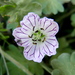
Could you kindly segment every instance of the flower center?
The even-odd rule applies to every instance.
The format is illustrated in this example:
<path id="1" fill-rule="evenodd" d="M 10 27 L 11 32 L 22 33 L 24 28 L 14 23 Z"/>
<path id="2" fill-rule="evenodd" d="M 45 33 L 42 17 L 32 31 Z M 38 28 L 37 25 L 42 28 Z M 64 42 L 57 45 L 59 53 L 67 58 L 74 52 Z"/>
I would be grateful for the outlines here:
<path id="1" fill-rule="evenodd" d="M 44 42 L 45 41 L 45 37 L 47 37 L 43 34 L 43 30 L 45 29 L 41 28 L 40 29 L 35 31 L 33 29 L 34 33 L 33 32 L 31 36 L 28 37 L 32 38 L 33 45 L 34 43 L 36 46 L 37 43 Z"/>

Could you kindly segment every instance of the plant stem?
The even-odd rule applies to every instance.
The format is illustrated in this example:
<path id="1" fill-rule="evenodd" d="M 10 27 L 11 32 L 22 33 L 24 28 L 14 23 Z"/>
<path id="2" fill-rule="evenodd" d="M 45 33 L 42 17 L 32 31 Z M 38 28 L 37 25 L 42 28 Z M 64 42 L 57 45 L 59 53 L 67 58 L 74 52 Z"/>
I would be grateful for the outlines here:
<path id="1" fill-rule="evenodd" d="M 5 59 L 3 54 L 1 50 L 0 49 L 1 53 L 4 63 L 7 73 L 7 75 L 10 75 L 9 72 Z"/>
<path id="2" fill-rule="evenodd" d="M 39 64 L 47 71 L 47 72 L 51 74 L 52 70 L 52 69 L 47 66 L 43 63 L 43 62 Z"/>
<path id="3" fill-rule="evenodd" d="M 28 74 L 29 75 L 33 75 L 30 71 L 17 61 L 8 54 L 4 52 L 1 48 L 0 46 L 0 53 L 4 55 L 4 57 L 10 61 L 14 64 L 24 72 Z"/>
<path id="4" fill-rule="evenodd" d="M 68 13 L 61 16 L 61 17 L 55 20 L 58 22 L 59 22 L 70 15 L 75 12 L 75 8 L 73 9 L 69 12 Z"/>

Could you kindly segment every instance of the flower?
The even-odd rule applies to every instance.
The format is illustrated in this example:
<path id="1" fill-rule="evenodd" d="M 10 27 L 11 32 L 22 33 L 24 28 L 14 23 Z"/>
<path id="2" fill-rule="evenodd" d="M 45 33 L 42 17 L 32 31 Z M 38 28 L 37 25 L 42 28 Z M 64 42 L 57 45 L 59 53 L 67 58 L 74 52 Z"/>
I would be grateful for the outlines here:
<path id="1" fill-rule="evenodd" d="M 59 27 L 57 23 L 52 19 L 46 18 L 48 17 L 41 18 L 36 14 L 31 12 L 29 13 L 27 14 L 29 15 L 24 16 L 23 20 L 21 21 L 20 22 L 21 27 L 19 27 L 13 30 L 13 36 L 15 37 L 15 41 L 16 41 L 18 45 L 24 47 L 24 49 L 23 53 L 25 58 L 29 60 L 34 60 L 32 61 L 38 62 L 40 63 L 44 57 L 46 55 L 51 56 L 56 54 L 56 48 L 58 48 L 58 42 L 55 36 L 59 29 Z"/>

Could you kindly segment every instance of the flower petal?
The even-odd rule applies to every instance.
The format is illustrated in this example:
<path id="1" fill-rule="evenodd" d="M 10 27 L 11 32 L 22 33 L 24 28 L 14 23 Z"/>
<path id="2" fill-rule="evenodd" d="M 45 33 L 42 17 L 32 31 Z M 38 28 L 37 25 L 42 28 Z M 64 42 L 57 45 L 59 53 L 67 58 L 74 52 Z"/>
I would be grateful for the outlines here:
<path id="1" fill-rule="evenodd" d="M 43 27 L 45 31 L 45 28 L 51 25 L 51 21 L 53 21 L 53 19 L 49 19 L 46 17 L 40 19 L 40 25 L 42 29 Z"/>
<path id="2" fill-rule="evenodd" d="M 57 33 L 59 29 L 58 25 L 53 19 L 49 19 L 45 17 L 40 19 L 40 24 L 43 29 L 44 27 L 45 33 L 49 33 L 50 35 L 54 34 L 52 35 L 56 35 L 56 33 Z"/>
<path id="3" fill-rule="evenodd" d="M 19 46 L 24 46 L 22 47 L 28 46 L 26 45 L 31 43 L 30 40 L 32 40 L 28 37 L 28 33 L 23 32 L 21 29 L 21 27 L 19 27 L 15 29 L 14 28 L 13 35 L 15 38 L 15 40 Z"/>
<path id="4" fill-rule="evenodd" d="M 26 26 L 30 29 L 34 29 L 32 28 L 37 25 L 39 20 L 39 16 L 38 15 L 31 12 L 32 13 L 29 13 L 26 17 L 25 15 L 22 21 L 20 21 L 21 26 L 25 25 Z"/>
<path id="5" fill-rule="evenodd" d="M 58 48 L 58 44 L 59 45 L 57 40 L 56 37 L 48 37 L 46 41 L 46 42 L 56 48 Z"/>
<path id="6" fill-rule="evenodd" d="M 41 47 L 35 46 L 37 45 L 33 45 L 31 46 L 30 46 L 24 50 L 24 57 L 29 60 L 32 60 L 36 62 L 41 62 L 43 58 L 45 55 L 46 54 L 41 53 Z"/>
<path id="7" fill-rule="evenodd" d="M 14 29 L 13 34 L 14 37 L 19 39 L 28 37 L 28 34 L 23 32 L 21 29 L 21 27 L 17 27 L 19 28 Z"/>
<path id="8" fill-rule="evenodd" d="M 55 36 L 58 31 L 59 31 L 59 27 L 57 23 L 53 21 L 52 23 L 51 21 L 51 26 L 47 27 L 46 26 L 45 32 L 46 30 L 46 34 L 47 32 L 49 36 Z"/>
<path id="9" fill-rule="evenodd" d="M 45 54 L 49 56 L 57 54 L 56 53 L 56 48 L 55 48 L 51 45 L 46 42 L 45 42 L 43 46 L 43 51 L 44 49 Z"/>

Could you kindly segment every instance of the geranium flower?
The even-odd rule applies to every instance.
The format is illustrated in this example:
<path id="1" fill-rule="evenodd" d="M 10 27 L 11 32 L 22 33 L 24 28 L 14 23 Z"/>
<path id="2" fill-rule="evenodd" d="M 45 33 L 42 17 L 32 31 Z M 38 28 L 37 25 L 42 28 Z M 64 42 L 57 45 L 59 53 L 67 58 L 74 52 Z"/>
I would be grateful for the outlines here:
<path id="1" fill-rule="evenodd" d="M 51 56 L 56 54 L 56 48 L 58 48 L 58 42 L 55 36 L 59 29 L 58 24 L 52 19 L 46 18 L 48 17 L 41 18 L 36 14 L 31 12 L 29 13 L 27 14 L 29 15 L 24 16 L 23 20 L 21 21 L 20 22 L 21 27 L 19 27 L 15 29 L 14 28 L 13 35 L 15 37 L 15 41 L 16 41 L 18 45 L 24 47 L 24 51 L 23 53 L 25 58 L 29 60 L 32 60 L 36 62 L 41 62 L 45 55 Z"/>

